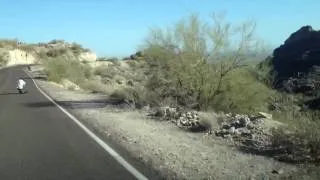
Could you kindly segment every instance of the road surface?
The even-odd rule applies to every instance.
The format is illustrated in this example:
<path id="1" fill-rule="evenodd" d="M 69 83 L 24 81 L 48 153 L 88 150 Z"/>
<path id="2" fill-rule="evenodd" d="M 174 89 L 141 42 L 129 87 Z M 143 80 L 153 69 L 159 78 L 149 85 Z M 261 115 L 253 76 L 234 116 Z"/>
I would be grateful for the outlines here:
<path id="1" fill-rule="evenodd" d="M 26 94 L 18 94 L 15 88 L 18 77 L 29 77 L 19 68 L 0 69 L 0 180 L 18 180 L 22 179 L 35 180 L 94 180 L 119 179 L 123 180 L 136 178 L 103 149 L 67 116 L 55 106 L 32 107 L 26 105 L 30 103 L 45 102 L 51 103 L 48 99 L 42 95 L 34 85 L 31 79 L 26 80 L 29 92 Z"/>

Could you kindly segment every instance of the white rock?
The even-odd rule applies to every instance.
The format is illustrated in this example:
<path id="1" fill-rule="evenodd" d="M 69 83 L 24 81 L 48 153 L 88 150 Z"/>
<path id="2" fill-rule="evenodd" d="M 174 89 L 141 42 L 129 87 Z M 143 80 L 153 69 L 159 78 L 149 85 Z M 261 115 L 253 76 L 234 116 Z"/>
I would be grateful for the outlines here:
<path id="1" fill-rule="evenodd" d="M 229 132 L 231 134 L 235 134 L 235 129 L 236 131 L 235 127 L 230 127 Z"/>
<path id="2" fill-rule="evenodd" d="M 272 119 L 272 114 L 265 113 L 263 112 L 259 112 L 259 116 L 260 115 L 267 119 Z"/>

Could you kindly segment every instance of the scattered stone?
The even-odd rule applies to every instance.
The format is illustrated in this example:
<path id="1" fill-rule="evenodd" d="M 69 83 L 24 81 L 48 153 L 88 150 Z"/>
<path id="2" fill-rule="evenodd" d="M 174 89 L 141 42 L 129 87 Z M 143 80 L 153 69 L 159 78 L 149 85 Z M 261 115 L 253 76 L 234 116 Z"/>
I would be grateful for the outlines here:
<path id="1" fill-rule="evenodd" d="M 230 139 L 232 138 L 231 134 L 225 134 L 224 133 L 223 138 Z"/>
<path id="2" fill-rule="evenodd" d="M 227 138 L 232 137 L 230 138 L 235 138 L 241 141 L 246 141 L 249 137 L 249 141 L 255 138 L 257 136 L 255 135 L 260 135 L 264 133 L 262 128 L 258 126 L 265 121 L 263 120 L 267 118 L 265 117 L 271 117 L 266 113 L 262 113 L 258 115 L 260 116 L 245 115 L 239 114 L 226 114 L 227 120 L 221 123 L 221 125 L 220 129 L 215 131 L 215 135 L 219 137 Z M 262 118 L 261 114 L 265 115 Z"/>
<path id="3" fill-rule="evenodd" d="M 229 124 L 223 124 L 222 127 L 224 129 L 228 129 L 232 126 Z"/>
<path id="4" fill-rule="evenodd" d="M 197 111 L 190 111 L 184 112 L 180 109 L 179 108 L 167 107 L 161 107 L 163 108 L 159 108 L 150 116 L 155 116 L 161 118 L 162 120 L 171 121 L 179 127 L 182 128 L 193 130 L 199 130 L 203 129 L 203 130 L 207 129 L 200 123 L 200 118 Z"/>
<path id="5" fill-rule="evenodd" d="M 240 118 L 239 122 L 241 123 L 239 124 L 245 127 L 247 127 L 247 126 L 250 122 L 250 118 L 247 116 L 243 116 L 245 117 Z"/>
<path id="6" fill-rule="evenodd" d="M 262 124 L 264 123 L 266 118 L 255 118 L 255 119 L 251 121 L 253 122 L 248 125 L 248 126 L 251 124 Z M 250 128 L 249 126 L 248 129 L 249 128 Z"/>
<path id="7" fill-rule="evenodd" d="M 264 118 L 268 119 L 272 119 L 272 114 L 265 113 L 263 112 L 259 112 L 259 116 L 260 115 Z"/>
<path id="8" fill-rule="evenodd" d="M 235 134 L 236 129 L 234 128 L 236 127 L 231 127 L 229 130 L 229 134 Z"/>
<path id="9" fill-rule="evenodd" d="M 281 169 L 276 169 L 278 170 L 275 169 L 271 172 L 274 174 L 283 174 L 283 170 Z"/>
<path id="10" fill-rule="evenodd" d="M 241 135 L 242 134 L 250 134 L 250 130 L 249 130 L 246 128 L 239 128 L 235 130 L 237 133 Z"/>
<path id="11" fill-rule="evenodd" d="M 150 105 L 147 105 L 142 108 L 144 111 L 150 111 L 151 107 L 150 109 Z"/>

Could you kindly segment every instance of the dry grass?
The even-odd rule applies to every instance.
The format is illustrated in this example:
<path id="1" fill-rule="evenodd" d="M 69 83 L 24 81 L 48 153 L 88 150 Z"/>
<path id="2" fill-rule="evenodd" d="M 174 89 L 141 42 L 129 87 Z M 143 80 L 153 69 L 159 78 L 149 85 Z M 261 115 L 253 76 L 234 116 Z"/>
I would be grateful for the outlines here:
<path id="1" fill-rule="evenodd" d="M 280 150 L 277 153 L 277 158 L 281 160 L 293 162 L 298 163 L 312 162 L 313 163 L 320 163 L 320 133 L 319 129 L 320 127 L 319 116 L 319 112 L 297 112 L 292 117 L 292 113 L 285 113 L 279 116 L 279 120 L 285 122 L 289 125 L 287 126 L 273 131 L 272 145 Z"/>

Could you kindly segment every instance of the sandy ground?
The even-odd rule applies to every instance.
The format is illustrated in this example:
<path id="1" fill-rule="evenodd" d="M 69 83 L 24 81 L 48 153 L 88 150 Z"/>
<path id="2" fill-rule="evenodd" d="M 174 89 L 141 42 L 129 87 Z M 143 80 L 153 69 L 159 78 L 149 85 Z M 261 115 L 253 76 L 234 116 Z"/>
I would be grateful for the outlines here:
<path id="1" fill-rule="evenodd" d="M 67 109 L 82 120 L 98 129 L 102 133 L 119 144 L 134 156 L 143 162 L 153 166 L 158 171 L 167 176 L 167 179 L 192 179 L 196 180 L 203 179 L 317 179 L 307 172 L 302 173 L 297 166 L 281 163 L 270 158 L 244 153 L 212 136 L 207 135 L 204 133 L 192 133 L 186 132 L 178 128 L 169 122 L 161 122 L 146 118 L 145 112 L 116 106 L 106 103 L 97 102 L 97 100 L 107 98 L 102 95 L 87 93 L 83 91 L 71 91 L 49 82 L 41 80 L 36 80 L 38 85 L 57 101 L 63 101 Z M 282 169 L 283 174 L 273 174 L 272 171 Z M 212 120 L 215 121 L 214 116 Z"/>

